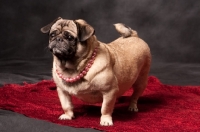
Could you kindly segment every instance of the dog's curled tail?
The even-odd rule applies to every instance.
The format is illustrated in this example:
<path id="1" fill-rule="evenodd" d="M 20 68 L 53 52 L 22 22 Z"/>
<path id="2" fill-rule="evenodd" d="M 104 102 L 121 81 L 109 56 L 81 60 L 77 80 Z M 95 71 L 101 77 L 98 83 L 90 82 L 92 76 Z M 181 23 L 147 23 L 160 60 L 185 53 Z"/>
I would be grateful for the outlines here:
<path id="1" fill-rule="evenodd" d="M 131 36 L 136 37 L 138 37 L 138 35 L 136 31 L 131 29 L 131 28 L 122 23 L 118 23 L 114 24 L 114 25 L 116 29 L 121 35 L 123 38 L 126 38 Z"/>

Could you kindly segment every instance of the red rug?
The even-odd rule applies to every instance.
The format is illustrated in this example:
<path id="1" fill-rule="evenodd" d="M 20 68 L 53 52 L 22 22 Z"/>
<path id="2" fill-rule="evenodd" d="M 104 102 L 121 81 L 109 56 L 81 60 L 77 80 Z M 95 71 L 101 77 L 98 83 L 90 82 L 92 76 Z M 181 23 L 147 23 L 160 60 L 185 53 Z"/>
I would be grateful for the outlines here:
<path id="1" fill-rule="evenodd" d="M 63 113 L 58 98 L 56 90 L 55 85 L 52 81 L 43 81 L 36 84 L 26 84 L 21 85 L 11 84 L 3 86 L 0 90 L 0 109 L 4 109 L 14 111 L 25 115 L 29 117 L 45 120 L 59 124 L 63 125 L 76 127 L 95 128 L 95 129 L 113 132 L 118 131 L 133 131 L 137 132 L 142 131 L 165 132 L 174 131 L 178 132 L 189 131 L 200 131 L 200 86 L 170 86 L 161 84 L 157 78 L 151 76 L 148 81 L 148 85 L 143 95 L 140 99 L 138 105 L 139 109 L 139 113 L 132 113 L 127 111 L 129 99 L 129 95 L 131 94 L 131 90 L 127 91 L 124 96 L 120 97 L 116 104 L 116 106 L 113 114 L 114 126 L 108 127 L 103 127 L 99 125 L 100 115 L 100 105 L 90 105 L 86 104 L 75 98 L 73 98 L 75 109 L 74 109 L 76 118 L 74 120 L 66 121 L 62 121 L 58 120 L 59 115 Z"/>

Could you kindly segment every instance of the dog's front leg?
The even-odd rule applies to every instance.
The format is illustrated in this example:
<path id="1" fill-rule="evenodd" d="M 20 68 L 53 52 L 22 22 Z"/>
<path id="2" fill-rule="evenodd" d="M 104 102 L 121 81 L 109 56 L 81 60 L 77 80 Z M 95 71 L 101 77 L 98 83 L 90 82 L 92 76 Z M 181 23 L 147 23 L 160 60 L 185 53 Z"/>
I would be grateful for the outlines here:
<path id="1" fill-rule="evenodd" d="M 100 125 L 105 126 L 112 126 L 113 124 L 112 118 L 112 114 L 116 100 L 116 92 L 115 88 L 114 90 L 112 89 L 111 91 L 103 93 L 103 101 L 101 109 L 101 114 Z"/>
<path id="2" fill-rule="evenodd" d="M 58 87 L 57 88 L 58 95 L 61 103 L 62 108 L 64 112 L 64 114 L 63 114 L 58 118 L 61 120 L 71 120 L 74 116 L 73 110 L 73 106 L 71 100 L 71 96 L 69 94 Z"/>

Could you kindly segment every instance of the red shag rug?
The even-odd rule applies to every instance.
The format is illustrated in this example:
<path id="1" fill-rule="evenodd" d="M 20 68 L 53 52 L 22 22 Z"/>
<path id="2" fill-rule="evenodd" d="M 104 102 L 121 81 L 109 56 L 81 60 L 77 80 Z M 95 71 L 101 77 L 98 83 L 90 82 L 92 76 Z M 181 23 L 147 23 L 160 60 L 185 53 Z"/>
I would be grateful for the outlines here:
<path id="1" fill-rule="evenodd" d="M 0 90 L 0 109 L 4 109 L 14 111 L 25 115 L 29 117 L 35 118 L 63 125 L 76 127 L 93 128 L 95 129 L 113 132 L 120 131 L 133 131 L 137 132 L 141 131 L 166 132 L 173 131 L 177 132 L 190 131 L 200 131 L 200 86 L 172 86 L 161 84 L 159 80 L 155 77 L 151 76 L 148 81 L 148 85 L 145 91 L 139 101 L 138 108 L 139 106 L 139 113 L 132 113 L 127 111 L 129 100 L 129 95 L 131 94 L 131 90 L 127 91 L 124 96 L 120 97 L 116 103 L 116 106 L 113 114 L 114 126 L 107 127 L 103 127 L 99 125 L 100 117 L 100 105 L 97 104 L 93 105 L 86 104 L 79 100 L 73 97 L 73 100 L 75 108 L 74 110 L 76 118 L 72 120 L 62 121 L 58 120 L 59 115 L 63 113 L 57 94 L 56 90 L 55 85 L 52 81 L 43 81 L 36 84 L 28 84 L 26 83 L 22 85 L 11 84 L 3 86 Z"/>

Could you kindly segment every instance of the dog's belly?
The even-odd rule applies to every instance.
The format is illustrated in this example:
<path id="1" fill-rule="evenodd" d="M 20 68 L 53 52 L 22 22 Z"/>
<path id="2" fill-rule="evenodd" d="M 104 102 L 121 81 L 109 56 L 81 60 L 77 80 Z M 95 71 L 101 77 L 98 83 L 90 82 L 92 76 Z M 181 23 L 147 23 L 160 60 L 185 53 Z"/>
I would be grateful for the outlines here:
<path id="1" fill-rule="evenodd" d="M 88 91 L 86 92 L 82 92 L 75 95 L 76 97 L 85 102 L 93 104 L 96 103 L 101 103 L 103 100 L 102 93 L 98 91 Z"/>

